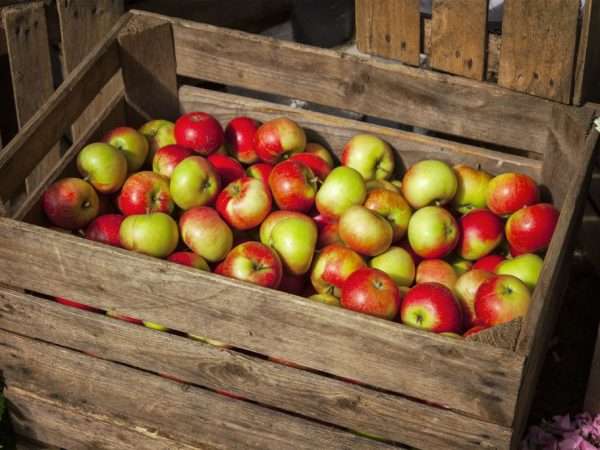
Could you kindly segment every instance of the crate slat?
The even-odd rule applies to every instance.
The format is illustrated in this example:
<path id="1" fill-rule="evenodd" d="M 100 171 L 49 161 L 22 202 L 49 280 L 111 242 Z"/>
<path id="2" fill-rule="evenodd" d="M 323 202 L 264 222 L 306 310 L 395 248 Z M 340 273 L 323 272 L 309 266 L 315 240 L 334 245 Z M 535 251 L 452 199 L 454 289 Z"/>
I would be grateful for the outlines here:
<path id="1" fill-rule="evenodd" d="M 502 30 L 502 42 L 498 81 L 499 85 L 515 90 L 565 103 L 570 103 L 576 42 L 580 0 L 540 0 L 518 1 L 513 0 L 505 2 Z"/>
<path id="2" fill-rule="evenodd" d="M 598 88 L 598 83 L 600 75 L 600 2 L 591 0 L 586 2 L 583 15 L 577 60 L 575 71 L 575 82 L 573 103 L 579 105 L 586 99 L 592 97 L 594 87 Z M 598 96 L 596 93 L 596 100 Z"/>
<path id="3" fill-rule="evenodd" d="M 432 6 L 432 29 L 430 66 L 437 69 L 454 74 L 482 81 L 484 77 L 485 50 L 488 0 L 434 0 Z"/>
<path id="4" fill-rule="evenodd" d="M 420 64 L 420 13 L 418 0 L 357 0 L 355 5 L 356 23 L 356 45 L 360 51 L 381 57 L 388 58 L 416 66 Z"/>

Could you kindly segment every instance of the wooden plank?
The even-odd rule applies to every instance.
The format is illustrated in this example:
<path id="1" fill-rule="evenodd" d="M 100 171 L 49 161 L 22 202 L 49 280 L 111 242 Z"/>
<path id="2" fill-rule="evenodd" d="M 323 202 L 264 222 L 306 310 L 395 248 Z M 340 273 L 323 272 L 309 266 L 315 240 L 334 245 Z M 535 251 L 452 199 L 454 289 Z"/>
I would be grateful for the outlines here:
<path id="1" fill-rule="evenodd" d="M 98 45 L 94 51 L 88 55 L 79 70 L 72 72 L 46 103 L 39 110 L 12 141 L 0 151 L 0 177 L 3 181 L 0 185 L 0 199 L 9 198 L 52 146 L 56 143 L 104 85 L 119 70 L 116 37 L 120 29 L 130 17 L 125 15 L 122 20 L 116 25 L 103 43 Z"/>
<path id="2" fill-rule="evenodd" d="M 510 321 L 488 329 L 485 329 L 477 333 L 467 336 L 466 339 L 471 341 L 487 343 L 494 346 L 511 350 L 514 350 L 520 332 L 522 321 L 522 317 L 518 317 Z"/>
<path id="3" fill-rule="evenodd" d="M 432 6 L 432 19 L 431 56 L 429 65 L 436 69 L 478 80 L 483 80 L 484 76 L 485 49 L 486 45 L 488 0 L 434 0 Z"/>
<path id="4" fill-rule="evenodd" d="M 421 448 L 474 448 L 493 446 L 500 448 L 508 446 L 511 433 L 509 429 L 471 419 L 449 411 L 289 367 L 269 362 L 233 351 L 226 351 L 182 337 L 156 332 L 97 314 L 82 311 L 28 295 L 5 291 L 0 293 L 0 328 L 62 346 L 92 353 L 100 357 L 148 370 L 171 375 L 189 382 L 217 390 L 222 390 L 289 411 L 355 430 L 359 430 Z"/>
<path id="5" fill-rule="evenodd" d="M 550 120 L 550 102 L 464 78 L 346 54 L 334 50 L 320 49 L 190 22 L 172 19 L 173 24 L 178 75 L 186 76 L 296 98 L 450 134 L 541 153 L 545 152 Z M 320 67 L 316 73 L 313 67 Z"/>
<path id="6" fill-rule="evenodd" d="M 170 23 L 151 17 L 136 15 L 119 37 L 120 51 L 120 58 L 128 105 L 132 110 L 127 122 L 132 126 L 137 127 L 150 120 L 160 118 L 175 121 L 179 115 L 179 105 L 177 95 L 177 78 L 172 29 Z"/>
<path id="7" fill-rule="evenodd" d="M 63 71 L 67 74 L 71 73 L 84 58 L 110 31 L 113 26 L 123 14 L 124 0 L 57 0 L 56 6 L 60 27 Z M 97 113 L 119 88 L 119 80 L 115 79 L 102 89 L 101 95 L 92 102 L 73 125 L 72 130 L 74 139 L 77 139 Z"/>
<path id="8" fill-rule="evenodd" d="M 594 414 L 600 414 L 600 327 L 596 338 L 596 342 L 590 371 L 588 379 L 588 383 L 584 400 L 584 410 Z"/>
<path id="9" fill-rule="evenodd" d="M 60 447 L 41 442 L 32 438 L 28 438 L 18 435 L 17 434 L 16 439 L 17 440 L 15 450 L 60 450 Z M 13 420 L 18 421 L 18 418 L 13 418 Z"/>
<path id="10" fill-rule="evenodd" d="M 420 65 L 420 13 L 418 0 L 357 0 L 355 5 L 356 23 L 356 45 L 360 51 L 374 55 L 399 61 L 416 66 Z"/>
<path id="11" fill-rule="evenodd" d="M 34 2 L 23 7 L 11 7 L 2 9 L 2 18 L 7 44 L 13 83 L 13 88 L 18 124 L 20 129 L 33 116 L 52 94 L 54 90 L 44 3 L 40 2 Z M 56 145 L 47 154 L 25 181 L 27 194 L 31 192 L 39 183 L 46 173 L 60 158 L 60 146 Z"/>
<path id="12" fill-rule="evenodd" d="M 343 309 L 330 307 L 316 302 L 173 264 L 13 220 L 0 218 L 0 282 L 8 282 L 37 292 L 64 297 L 193 334 L 204 336 L 259 353 L 268 355 L 410 396 L 449 405 L 456 411 L 463 412 L 486 421 L 507 425 L 512 418 L 524 357 L 509 351 L 482 344 L 453 340 Z M 195 314 L 188 313 L 193 304 Z"/>
<path id="13" fill-rule="evenodd" d="M 509 1 L 505 2 L 502 30 L 502 43 L 498 82 L 500 86 L 569 104 L 571 100 L 574 62 L 578 30 L 577 23 L 580 0 L 530 0 L 528 1 Z"/>
<path id="14" fill-rule="evenodd" d="M 398 168 L 397 172 L 400 176 L 407 167 L 425 158 L 442 160 L 452 165 L 461 164 L 481 165 L 482 169 L 494 174 L 510 171 L 526 173 L 539 180 L 541 175 L 541 161 L 489 150 L 432 137 L 403 131 L 286 106 L 264 101 L 188 86 L 181 86 L 179 93 L 182 112 L 209 110 L 224 124 L 238 115 L 248 115 L 264 122 L 276 116 L 288 116 L 299 122 L 307 131 L 309 140 L 319 141 L 327 147 L 339 158 L 346 143 L 355 135 L 361 133 L 369 133 L 378 135 L 390 143 L 397 151 L 400 157 L 397 161 Z"/>
<path id="15" fill-rule="evenodd" d="M 290 445 L 296 448 L 381 448 L 381 443 L 328 426 L 244 401 L 238 400 L 187 384 L 171 381 L 157 375 L 7 332 L 0 330 L 0 344 L 3 348 L 0 358 L 0 362 L 8 389 L 19 387 L 62 402 L 88 413 L 115 418 L 134 429 L 138 429 L 190 445 L 212 447 L 277 449 Z M 94 441 L 86 441 L 89 447 Z"/>
<path id="16" fill-rule="evenodd" d="M 585 5 L 579 41 L 579 46 L 575 71 L 575 81 L 573 102 L 578 105 L 589 99 L 596 93 L 597 100 L 597 91 L 594 91 L 595 84 L 599 81 L 600 77 L 600 3 L 596 1 L 590 0 Z"/>

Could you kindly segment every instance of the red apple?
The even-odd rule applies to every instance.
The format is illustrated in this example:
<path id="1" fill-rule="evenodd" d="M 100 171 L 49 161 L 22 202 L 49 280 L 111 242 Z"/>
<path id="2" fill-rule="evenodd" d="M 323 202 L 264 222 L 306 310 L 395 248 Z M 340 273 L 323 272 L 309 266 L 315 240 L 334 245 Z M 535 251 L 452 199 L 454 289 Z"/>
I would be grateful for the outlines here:
<path id="1" fill-rule="evenodd" d="M 96 217 L 86 228 L 84 234 L 85 238 L 117 247 L 121 247 L 121 244 L 119 236 L 119 232 L 120 226 L 125 216 L 118 214 L 106 214 Z"/>
<path id="2" fill-rule="evenodd" d="M 371 268 L 363 268 L 356 271 L 349 276 L 341 289 L 340 304 L 344 308 L 385 319 L 392 320 L 396 315 L 400 307 L 401 301 L 401 294 L 396 284 L 392 278 L 384 272 L 380 270 Z"/>
<path id="3" fill-rule="evenodd" d="M 170 190 L 174 201 L 182 210 L 187 210 L 196 206 L 203 206 L 211 204 L 215 201 L 220 191 L 222 185 L 217 171 L 210 161 L 201 156 L 193 156 L 187 158 L 178 164 L 173 171 L 170 182 Z"/>
<path id="4" fill-rule="evenodd" d="M 317 180 L 311 169 L 300 161 L 286 160 L 276 165 L 271 172 L 269 178 L 269 186 L 276 204 L 282 210 L 305 212 L 311 209 L 314 204 L 317 188 Z"/>
<path id="5" fill-rule="evenodd" d="M 339 221 L 333 221 L 324 225 L 319 228 L 317 244 L 317 249 L 321 249 L 329 245 L 334 244 L 343 244 L 338 231 Z"/>
<path id="6" fill-rule="evenodd" d="M 535 204 L 540 201 L 539 189 L 537 184 L 534 179 L 527 175 L 516 173 L 505 173 L 495 177 L 489 182 L 486 195 L 486 202 L 487 206 L 493 213 L 504 216 L 511 214 L 526 206 Z"/>
<path id="7" fill-rule="evenodd" d="M 263 244 L 256 242 L 246 242 L 232 249 L 223 262 L 218 265 L 215 273 L 265 287 L 276 289 L 280 285 L 282 274 L 282 266 L 281 261 L 275 251 Z"/>
<path id="8" fill-rule="evenodd" d="M 179 224 L 182 239 L 188 248 L 208 261 L 213 263 L 223 260 L 232 248 L 233 239 L 233 235 L 231 230 L 214 209 L 203 206 L 191 208 L 180 217 Z"/>
<path id="9" fill-rule="evenodd" d="M 432 282 L 441 284 L 452 290 L 453 290 L 457 280 L 457 276 L 452 266 L 448 263 L 440 259 L 429 259 L 421 262 L 416 269 L 416 284 L 420 284 Z"/>
<path id="10" fill-rule="evenodd" d="M 477 290 L 484 281 L 494 276 L 494 273 L 484 270 L 476 269 L 465 273 L 459 277 L 454 286 L 454 291 L 463 313 L 464 324 L 466 328 L 471 328 L 479 323 L 474 306 L 475 298 Z"/>
<path id="11" fill-rule="evenodd" d="M 473 327 L 464 332 L 462 336 L 465 338 L 473 334 L 475 334 L 488 328 L 482 325 L 477 325 Z"/>
<path id="12" fill-rule="evenodd" d="M 90 182 L 99 193 L 106 194 L 110 194 L 119 190 L 127 177 L 127 161 L 123 153 L 111 145 L 104 143 L 92 143 L 83 148 L 79 153 L 77 157 L 77 167 L 79 172 L 86 181 Z"/>
<path id="13" fill-rule="evenodd" d="M 444 286 L 438 283 L 422 283 L 412 288 L 406 295 L 402 303 L 400 312 L 402 323 L 409 326 L 436 333 L 450 332 L 459 334 L 463 326 L 463 322 L 461 309 L 451 290 Z"/>
<path id="14" fill-rule="evenodd" d="M 424 258 L 440 258 L 449 254 L 454 248 L 458 242 L 460 233 L 458 225 L 452 214 L 443 208 L 435 206 L 426 206 L 414 212 L 410 220 L 408 228 L 408 239 L 411 246 L 417 254 Z"/>
<path id="15" fill-rule="evenodd" d="M 306 145 L 306 136 L 304 130 L 293 120 L 286 118 L 277 118 L 269 121 L 260 126 L 256 132 L 254 140 L 254 147 L 259 158 L 264 162 L 274 164 L 281 160 L 286 158 L 295 153 L 299 153 L 303 151 Z"/>
<path id="16" fill-rule="evenodd" d="M 307 275 L 295 276 L 284 274 L 282 276 L 281 282 L 278 287 L 278 290 L 292 294 L 296 295 L 301 296 L 307 283 Z"/>
<path id="17" fill-rule="evenodd" d="M 246 175 L 244 168 L 238 161 L 231 157 L 219 154 L 214 154 L 207 157 L 207 158 L 214 166 L 221 180 L 222 187 Z"/>
<path id="18" fill-rule="evenodd" d="M 162 147 L 156 151 L 152 163 L 152 168 L 154 172 L 161 174 L 170 179 L 175 168 L 180 162 L 189 157 L 195 155 L 195 152 L 191 149 L 175 144 L 173 145 L 169 145 Z"/>
<path id="19" fill-rule="evenodd" d="M 138 131 L 129 127 L 119 127 L 110 131 L 103 137 L 102 141 L 122 151 L 127 161 L 128 170 L 129 174 L 140 169 L 146 160 L 148 153 L 148 140 Z"/>
<path id="20" fill-rule="evenodd" d="M 153 213 L 127 216 L 122 222 L 119 231 L 119 236 L 122 247 L 126 249 L 131 250 L 147 255 L 159 258 L 165 258 L 173 252 L 178 244 L 179 238 L 177 223 L 167 214 L 160 212 Z"/>
<path id="21" fill-rule="evenodd" d="M 342 287 L 350 275 L 359 269 L 367 267 L 366 263 L 362 256 L 350 248 L 339 244 L 333 244 L 326 247 L 316 256 L 311 272 L 311 282 L 317 293 L 334 295 L 339 297 Z"/>
<path id="22" fill-rule="evenodd" d="M 375 189 L 368 194 L 364 204 L 365 207 L 376 212 L 388 221 L 392 227 L 393 231 L 393 242 L 397 242 L 405 236 L 412 213 L 411 208 L 404 198 L 398 193 L 385 189 Z"/>
<path id="23" fill-rule="evenodd" d="M 96 312 L 100 312 L 103 311 L 99 309 L 94 307 L 79 303 L 60 297 L 55 297 L 55 300 L 59 303 L 72 307 L 89 311 Z"/>
<path id="24" fill-rule="evenodd" d="M 201 112 L 190 112 L 180 117 L 175 123 L 174 132 L 175 139 L 177 144 L 190 148 L 202 156 L 207 156 L 218 151 L 224 142 L 224 131 L 217 119 L 207 113 Z"/>
<path id="25" fill-rule="evenodd" d="M 388 221 L 376 213 L 362 206 L 356 205 L 347 209 L 341 216 L 339 220 L 338 231 L 339 235 L 343 242 L 361 254 L 368 256 L 375 256 L 384 252 L 390 247 L 393 237 L 393 231 L 392 227 Z"/>
<path id="26" fill-rule="evenodd" d="M 365 181 L 377 179 L 386 179 L 390 178 L 394 171 L 395 165 L 393 150 L 388 143 L 376 136 L 368 134 L 361 134 L 353 136 L 343 149 L 341 159 L 342 165 L 353 168 L 361 174 Z"/>
<path id="27" fill-rule="evenodd" d="M 246 169 L 246 174 L 250 177 L 259 179 L 265 183 L 268 187 L 269 176 L 274 166 L 272 164 L 264 163 L 256 163 Z"/>
<path id="28" fill-rule="evenodd" d="M 559 218 L 559 211 L 551 204 L 542 203 L 520 209 L 509 217 L 505 228 L 506 232 L 506 236 L 511 248 L 511 253 L 513 256 L 545 250 L 549 245 L 551 240 Z"/>
<path id="29" fill-rule="evenodd" d="M 43 195 L 42 203 L 45 214 L 55 226 L 70 230 L 75 230 L 80 229 L 86 226 L 97 216 L 99 209 L 99 199 L 97 194 L 93 187 L 85 181 L 78 178 L 63 178 L 50 185 Z"/>
<path id="30" fill-rule="evenodd" d="M 486 270 L 490 272 L 494 272 L 496 268 L 502 261 L 506 260 L 505 256 L 499 255 L 494 254 L 485 256 L 480 259 L 473 265 L 472 270 L 476 270 L 480 269 L 482 270 Z"/>
<path id="31" fill-rule="evenodd" d="M 293 154 L 289 159 L 301 162 L 311 169 L 314 174 L 320 181 L 324 181 L 327 176 L 328 176 L 332 169 L 322 158 L 314 154 L 303 152 L 304 153 Z"/>
<path id="32" fill-rule="evenodd" d="M 330 169 L 334 169 L 334 161 L 330 153 L 323 145 L 316 143 L 307 143 L 303 152 L 307 153 L 314 154 L 318 156 L 326 162 Z"/>
<path id="33" fill-rule="evenodd" d="M 455 251 L 463 258 L 469 260 L 477 260 L 490 253 L 499 245 L 504 236 L 504 225 L 500 217 L 489 211 L 484 209 L 480 209 L 471 211 L 460 218 L 458 222 L 460 230 L 460 237 Z"/>
<path id="34" fill-rule="evenodd" d="M 433 160 L 425 160 L 417 163 L 410 168 L 405 174 L 402 181 L 402 195 L 413 208 L 417 209 L 425 206 L 432 205 L 440 206 L 449 203 L 455 195 L 457 188 L 457 181 L 456 176 L 450 167 L 441 161 Z"/>
<path id="35" fill-rule="evenodd" d="M 247 230 L 255 227 L 261 224 L 271 211 L 272 202 L 270 193 L 268 188 L 262 181 L 248 177 L 242 177 L 230 183 L 222 190 L 217 199 L 216 208 L 225 221 L 232 227 L 238 230 Z"/>
<path id="36" fill-rule="evenodd" d="M 226 126 L 224 138 L 228 153 L 241 163 L 246 164 L 252 164 L 257 163 L 259 159 L 256 153 L 254 145 L 254 137 L 261 123 L 249 117 L 239 116 L 231 120 Z"/>
<path id="37" fill-rule="evenodd" d="M 132 174 L 125 182 L 117 199 L 117 204 L 119 209 L 125 216 L 159 212 L 169 214 L 173 211 L 174 205 L 170 192 L 169 184 L 169 180 L 166 176 L 150 171 L 143 171 Z"/>
<path id="38" fill-rule="evenodd" d="M 483 282 L 477 290 L 474 303 L 476 315 L 482 325 L 488 327 L 507 322 L 517 317 L 525 315 L 528 309 L 531 298 L 529 288 L 521 281 L 517 278 L 511 275 L 494 275 Z"/>
<path id="39" fill-rule="evenodd" d="M 189 251 L 182 251 L 173 253 L 166 258 L 166 260 L 172 262 L 205 271 L 210 272 L 210 268 L 207 262 L 201 256 Z"/>

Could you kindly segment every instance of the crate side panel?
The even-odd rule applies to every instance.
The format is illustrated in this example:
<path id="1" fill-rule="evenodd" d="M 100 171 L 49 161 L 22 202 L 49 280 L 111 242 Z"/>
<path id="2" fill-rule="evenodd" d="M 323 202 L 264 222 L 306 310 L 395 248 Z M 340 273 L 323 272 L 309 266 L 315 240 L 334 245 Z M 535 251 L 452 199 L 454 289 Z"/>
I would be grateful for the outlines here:
<path id="1" fill-rule="evenodd" d="M 600 74 L 600 3 L 596 1 L 587 1 L 585 7 L 583 17 L 576 68 L 575 78 L 574 97 L 573 102 L 578 105 L 587 100 L 598 100 L 600 93 L 594 92 L 594 88 L 598 89 Z"/>

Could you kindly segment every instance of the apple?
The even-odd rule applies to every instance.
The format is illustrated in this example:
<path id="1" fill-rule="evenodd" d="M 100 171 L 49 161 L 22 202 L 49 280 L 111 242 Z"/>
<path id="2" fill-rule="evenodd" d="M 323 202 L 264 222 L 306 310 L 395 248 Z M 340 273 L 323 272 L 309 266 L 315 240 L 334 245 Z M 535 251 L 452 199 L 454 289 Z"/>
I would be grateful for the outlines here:
<path id="1" fill-rule="evenodd" d="M 431 205 L 441 206 L 450 202 L 454 196 L 457 190 L 457 179 L 453 170 L 446 164 L 437 160 L 424 160 L 413 165 L 405 174 L 402 181 L 402 195 L 412 207 L 416 209 Z"/>
<path id="2" fill-rule="evenodd" d="M 476 169 L 466 165 L 457 165 L 452 168 L 456 176 L 457 182 L 457 190 L 451 202 L 452 208 L 462 214 L 465 214 L 475 209 L 484 209 L 487 207 L 486 200 L 486 194 L 488 186 L 492 176 L 486 172 Z"/>
<path id="3" fill-rule="evenodd" d="M 456 275 L 458 277 L 471 270 L 472 270 L 474 263 L 461 257 L 454 252 L 445 258 L 445 261 L 449 263 L 453 268 Z"/>
<path id="4" fill-rule="evenodd" d="M 414 212 L 410 220 L 408 228 L 408 239 L 411 246 L 418 255 L 424 258 L 440 258 L 449 254 L 455 247 L 459 239 L 459 228 L 457 223 L 453 216 L 445 209 L 437 206 L 426 206 Z"/>
<path id="5" fill-rule="evenodd" d="M 166 259 L 168 261 L 205 271 L 210 272 L 210 268 L 207 262 L 201 256 L 189 251 L 182 251 L 170 254 Z"/>
<path id="6" fill-rule="evenodd" d="M 317 228 L 313 221 L 309 218 L 310 222 L 300 218 L 289 218 L 277 222 L 272 228 L 270 232 L 268 245 L 274 249 L 280 257 L 286 274 L 298 276 L 305 274 L 310 268 L 317 239 Z"/>
<path id="7" fill-rule="evenodd" d="M 393 237 L 393 229 L 388 221 L 376 213 L 363 206 L 355 205 L 347 209 L 340 217 L 338 227 L 338 232 L 341 240 L 353 249 L 362 254 L 368 256 L 375 256 L 384 252 L 390 247 Z"/>
<path id="8" fill-rule="evenodd" d="M 373 191 L 379 189 L 385 189 L 393 192 L 400 193 L 400 189 L 390 181 L 381 179 L 377 179 L 373 180 L 370 180 L 366 183 L 367 195 Z"/>
<path id="9" fill-rule="evenodd" d="M 393 242 L 397 242 L 405 236 L 407 231 L 409 222 L 412 215 L 412 209 L 406 201 L 400 194 L 387 189 L 376 189 L 369 193 L 364 203 L 365 207 L 377 213 L 388 221 L 392 227 L 393 233 Z"/>
<path id="10" fill-rule="evenodd" d="M 477 317 L 483 326 L 488 327 L 504 323 L 521 316 L 525 315 L 528 309 L 531 297 L 529 289 L 522 281 L 511 275 L 495 275 L 482 282 L 476 292 L 474 305 Z"/>
<path id="11" fill-rule="evenodd" d="M 209 262 L 218 262 L 224 259 L 232 248 L 233 238 L 233 234 L 231 230 L 215 210 L 209 207 L 198 206 L 188 210 L 183 214 L 179 220 L 179 225 L 183 242 L 195 253 L 201 256 Z"/>
<path id="12" fill-rule="evenodd" d="M 505 230 L 512 256 L 546 250 L 550 243 L 559 218 L 559 212 L 553 205 L 545 203 L 542 203 L 531 206 L 522 208 L 510 216 L 506 223 Z"/>
<path id="13" fill-rule="evenodd" d="M 124 155 L 127 161 L 128 172 L 131 173 L 140 169 L 146 160 L 148 153 L 148 140 L 138 131 L 129 127 L 119 127 L 110 131 L 103 137 L 102 141 L 120 150 Z"/>
<path id="14" fill-rule="evenodd" d="M 96 217 L 87 227 L 84 232 L 84 236 L 88 239 L 117 247 L 121 247 L 119 232 L 120 226 L 124 218 L 124 216 L 120 214 L 107 214 Z"/>
<path id="15" fill-rule="evenodd" d="M 274 164 L 288 157 L 292 154 L 302 152 L 306 145 L 306 136 L 304 131 L 301 126 L 294 121 L 288 118 L 275 118 L 261 125 L 256 132 L 254 139 L 254 145 L 256 153 L 263 162 Z"/>
<path id="16" fill-rule="evenodd" d="M 433 258 L 435 259 L 428 259 L 421 262 L 418 266 L 416 272 L 416 284 L 421 284 L 431 282 L 442 284 L 451 290 L 453 290 L 458 277 L 457 276 L 452 266 L 444 260 Z"/>
<path id="17" fill-rule="evenodd" d="M 473 265 L 472 270 L 480 269 L 489 271 L 494 273 L 496 266 L 506 259 L 504 256 L 500 255 L 492 254 L 494 255 L 489 255 L 485 256 L 480 259 Z"/>
<path id="18" fill-rule="evenodd" d="M 271 211 L 272 203 L 271 194 L 267 186 L 260 180 L 248 177 L 242 177 L 230 183 L 222 190 L 217 199 L 216 208 L 224 220 L 233 228 L 239 230 L 247 230 L 255 227 L 261 224 Z"/>
<path id="19" fill-rule="evenodd" d="M 464 327 L 469 328 L 476 326 L 479 321 L 475 312 L 474 306 L 475 298 L 477 290 L 482 283 L 489 278 L 493 277 L 495 273 L 485 270 L 475 269 L 464 274 L 459 277 L 454 286 L 454 292 L 463 312 Z"/>
<path id="20" fill-rule="evenodd" d="M 270 214 L 266 218 L 261 225 L 259 231 L 259 238 L 262 243 L 266 245 L 270 245 L 270 235 L 273 228 L 276 224 L 284 220 L 292 218 L 303 220 L 311 226 L 315 226 L 314 222 L 311 218 L 304 214 L 298 212 L 286 211 L 275 211 Z"/>
<path id="21" fill-rule="evenodd" d="M 154 172 L 161 174 L 170 179 L 175 168 L 180 162 L 189 157 L 195 155 L 195 152 L 191 149 L 175 144 L 162 147 L 156 151 L 152 161 L 152 168 Z"/>
<path id="22" fill-rule="evenodd" d="M 57 302 L 68 306 L 93 312 L 103 312 L 100 309 L 80 303 L 75 302 L 61 297 L 54 297 Z"/>
<path id="23" fill-rule="evenodd" d="M 314 154 L 318 156 L 326 162 L 330 169 L 334 169 L 334 161 L 329 151 L 322 145 L 318 143 L 307 143 L 303 152 L 307 153 Z"/>
<path id="24" fill-rule="evenodd" d="M 150 171 L 142 171 L 130 175 L 125 182 L 117 199 L 117 205 L 122 214 L 126 216 L 157 212 L 161 212 L 169 214 L 173 211 L 174 205 L 169 186 L 169 180 L 166 176 Z"/>
<path id="25" fill-rule="evenodd" d="M 333 306 L 339 307 L 341 306 L 339 298 L 329 294 L 315 294 L 308 297 L 309 299 L 322 303 Z"/>
<path id="26" fill-rule="evenodd" d="M 122 222 L 119 231 L 119 237 L 123 248 L 147 255 L 159 258 L 165 258 L 173 252 L 178 244 L 179 236 L 177 224 L 169 215 L 161 212 L 155 212 L 153 213 L 127 216 Z"/>
<path id="27" fill-rule="evenodd" d="M 330 294 L 339 297 L 343 286 L 346 281 L 351 274 L 360 269 L 368 267 L 362 256 L 350 248 L 339 244 L 333 244 L 324 248 L 316 257 L 311 270 L 311 282 L 316 292 L 320 294 Z"/>
<path id="28" fill-rule="evenodd" d="M 461 308 L 450 289 L 443 285 L 438 283 L 431 282 L 416 285 L 408 292 L 403 301 L 400 310 L 401 320 L 403 324 L 416 328 L 437 333 L 449 332 L 454 333 L 460 333 L 463 326 L 463 321 Z"/>
<path id="29" fill-rule="evenodd" d="M 269 177 L 269 186 L 276 204 L 282 210 L 305 212 L 311 209 L 314 204 L 317 188 L 317 180 L 311 169 L 301 162 L 290 159 L 279 163 L 272 170 Z"/>
<path id="30" fill-rule="evenodd" d="M 232 249 L 223 262 L 218 265 L 215 273 L 261 286 L 275 289 L 279 286 L 282 276 L 282 266 L 281 261 L 276 253 L 269 247 L 261 243 L 255 242 L 246 242 Z"/>
<path id="31" fill-rule="evenodd" d="M 207 158 L 215 168 L 221 180 L 222 187 L 242 177 L 246 176 L 246 173 L 242 165 L 235 159 L 226 155 L 217 154 L 213 154 L 207 157 Z"/>
<path id="32" fill-rule="evenodd" d="M 538 282 L 543 265 L 543 259 L 537 255 L 532 253 L 527 253 L 514 258 L 502 261 L 496 266 L 495 271 L 497 274 L 512 275 L 521 280 L 532 292 Z"/>
<path id="33" fill-rule="evenodd" d="M 82 177 L 91 184 L 99 192 L 103 194 L 110 194 L 119 190 L 127 177 L 127 161 L 123 153 L 107 143 L 92 143 L 83 148 L 77 156 L 77 168 Z"/>
<path id="34" fill-rule="evenodd" d="M 392 246 L 383 253 L 371 259 L 368 264 L 369 266 L 383 271 L 393 278 L 397 284 L 401 286 L 411 286 L 415 277 L 415 264 L 410 254 L 404 249 L 400 247 Z"/>
<path id="35" fill-rule="evenodd" d="M 143 325 L 143 322 L 139 319 L 138 319 L 123 315 L 114 311 L 106 311 L 106 316 L 120 320 L 126 321 L 135 324 L 139 325 Z"/>
<path id="36" fill-rule="evenodd" d="M 228 153 L 238 161 L 244 164 L 253 164 L 259 161 L 254 145 L 254 140 L 256 132 L 260 126 L 260 122 L 249 117 L 240 116 L 233 119 L 226 125 L 224 137 L 225 143 Z"/>
<path id="37" fill-rule="evenodd" d="M 342 151 L 341 161 L 342 165 L 353 168 L 361 174 L 365 181 L 377 179 L 386 179 L 390 178 L 394 171 L 395 164 L 393 151 L 389 144 L 376 136 L 368 134 L 358 134 L 351 138 Z"/>
<path id="38" fill-rule="evenodd" d="M 174 129 L 174 123 L 170 121 L 161 119 L 156 119 L 145 123 L 137 130 L 145 137 L 148 142 L 147 166 L 152 166 L 152 162 L 155 154 L 161 148 L 169 145 L 173 145 L 176 143 L 173 131 Z"/>
<path id="39" fill-rule="evenodd" d="M 401 302 L 401 294 L 396 284 L 392 278 L 384 272 L 380 270 L 372 268 L 363 268 L 357 270 L 348 277 L 341 290 L 340 305 L 344 308 L 385 319 L 392 320 L 398 312 Z"/>
<path id="40" fill-rule="evenodd" d="M 182 116 L 175 122 L 174 131 L 175 140 L 177 144 L 193 149 L 197 153 L 202 156 L 207 156 L 218 151 L 224 142 L 224 131 L 217 119 L 207 113 L 201 112 L 191 112 Z"/>
<path id="41" fill-rule="evenodd" d="M 93 187 L 87 182 L 78 178 L 63 178 L 50 185 L 43 195 L 42 202 L 43 208 L 46 215 L 53 224 L 58 227 L 69 230 L 75 230 L 80 229 L 88 225 L 97 215 L 99 211 L 99 199 L 97 194 Z"/>
<path id="42" fill-rule="evenodd" d="M 500 243 L 504 236 L 504 225 L 500 217 L 489 211 L 484 209 L 480 209 L 471 211 L 460 218 L 458 222 L 460 231 L 460 237 L 456 249 L 457 254 L 467 260 L 476 260 L 492 252 Z"/>
<path id="43" fill-rule="evenodd" d="M 280 291 L 285 292 L 296 295 L 301 296 L 307 283 L 307 275 L 295 276 L 284 274 L 283 273 L 281 281 L 277 289 Z"/>
<path id="44" fill-rule="evenodd" d="M 365 182 L 360 173 L 349 167 L 341 166 L 332 170 L 321 186 L 316 195 L 315 204 L 319 212 L 324 215 L 329 217 L 338 218 L 350 207 L 354 205 L 362 205 L 366 197 L 366 189 Z"/>
<path id="45" fill-rule="evenodd" d="M 170 190 L 174 201 L 181 209 L 186 210 L 198 206 L 202 206 L 210 204 L 216 200 L 221 188 L 221 181 L 215 167 L 205 158 L 201 156 L 193 156 L 187 158 L 178 164 L 173 171 L 170 182 Z"/>
<path id="46" fill-rule="evenodd" d="M 509 215 L 524 207 L 538 203 L 540 200 L 539 188 L 534 179 L 527 175 L 518 173 L 505 173 L 495 177 L 489 182 L 486 195 L 486 203 L 488 208 L 494 213 L 503 216 Z"/>
<path id="47" fill-rule="evenodd" d="M 415 267 L 418 266 L 419 263 L 425 259 L 419 255 L 415 252 L 407 238 L 402 239 L 397 245 L 405 250 L 409 253 L 413 260 Z"/>
<path id="48" fill-rule="evenodd" d="M 315 154 L 303 152 L 290 156 L 289 160 L 299 161 L 307 166 L 314 174 L 320 181 L 324 181 L 327 176 L 328 176 L 332 169 L 322 158 Z"/>
<path id="49" fill-rule="evenodd" d="M 262 181 L 268 186 L 269 176 L 274 166 L 270 164 L 266 163 L 256 163 L 247 168 L 246 171 L 247 176 L 254 178 L 260 179 Z"/>
<path id="50" fill-rule="evenodd" d="M 465 338 L 473 334 L 475 334 L 488 328 L 482 325 L 477 325 L 473 327 L 464 332 L 462 336 Z"/>
<path id="51" fill-rule="evenodd" d="M 339 221 L 333 221 L 320 227 L 318 232 L 317 249 L 321 249 L 329 245 L 334 244 L 343 244 L 338 231 Z"/>

